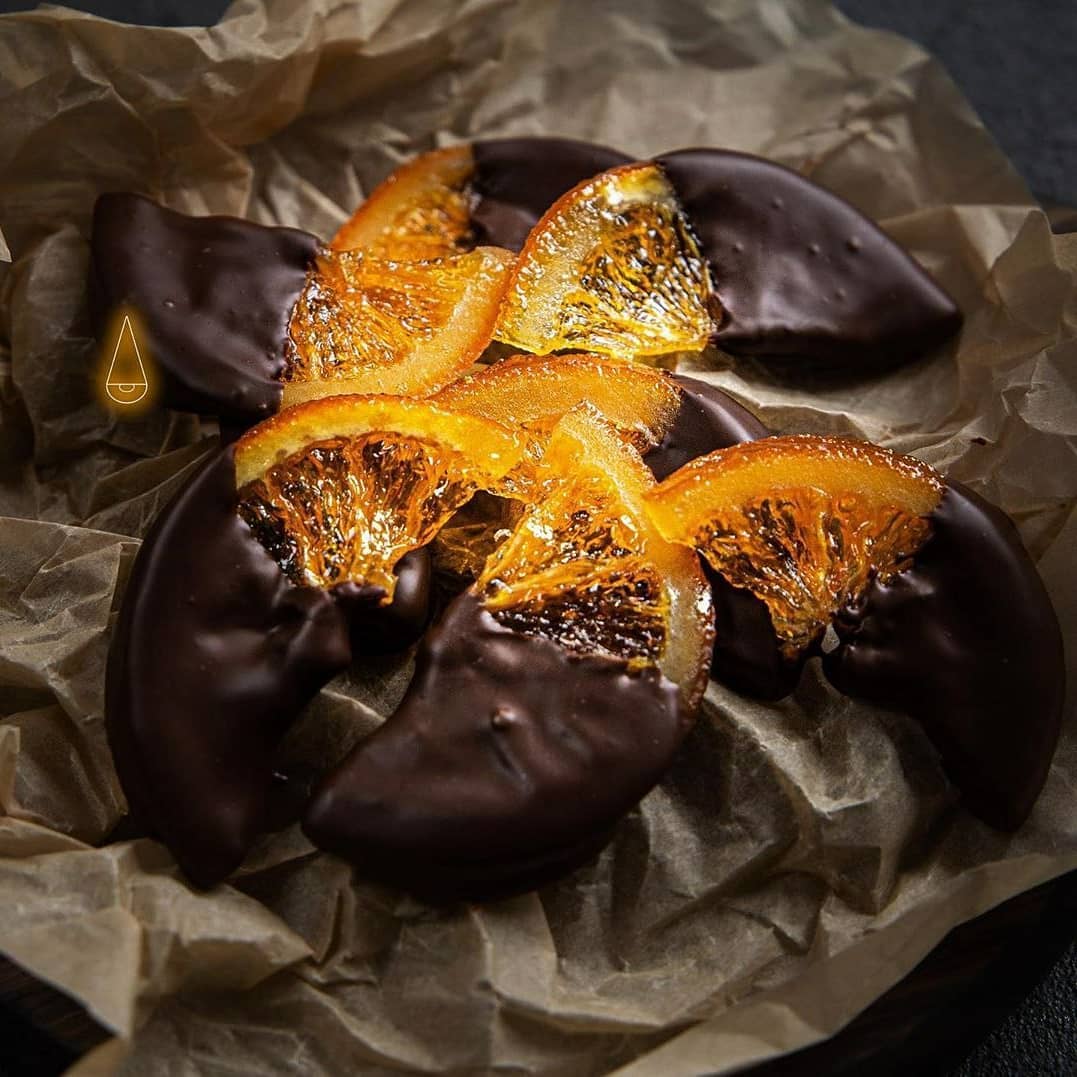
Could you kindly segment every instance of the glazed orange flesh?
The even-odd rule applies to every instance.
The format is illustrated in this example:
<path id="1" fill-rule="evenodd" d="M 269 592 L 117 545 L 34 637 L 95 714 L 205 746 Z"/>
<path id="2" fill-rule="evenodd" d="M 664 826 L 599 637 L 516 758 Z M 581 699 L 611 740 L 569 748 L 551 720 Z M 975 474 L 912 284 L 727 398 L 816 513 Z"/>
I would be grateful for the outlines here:
<path id="1" fill-rule="evenodd" d="M 763 439 L 720 450 L 689 462 L 645 496 L 653 523 L 667 539 L 696 549 L 732 584 L 752 591 L 766 603 L 777 634 L 788 653 L 796 653 L 818 638 L 836 612 L 859 595 L 874 577 L 885 579 L 904 568 L 930 535 L 930 515 L 942 496 L 943 481 L 930 467 L 916 460 L 867 443 L 838 438 L 804 435 Z"/>
<path id="2" fill-rule="evenodd" d="M 653 356 L 704 349 L 715 329 L 717 306 L 706 262 L 667 180 L 657 165 L 647 163 L 619 167 L 580 184 L 557 201 L 533 229 L 521 253 L 503 305 L 496 333 L 497 339 L 537 355 L 572 349 L 624 356 Z"/>
<path id="3" fill-rule="evenodd" d="M 510 627 L 547 636 L 571 648 L 604 652 L 657 666 L 680 687 L 686 703 L 695 707 L 705 685 L 713 629 L 710 593 L 694 553 L 665 541 L 646 517 L 643 496 L 655 483 L 636 451 L 593 408 L 581 407 L 566 414 L 553 430 L 539 470 L 538 498 L 527 507 L 510 535 L 489 558 L 476 586 L 487 608 Z"/>
<path id="4" fill-rule="evenodd" d="M 479 489 L 492 488 L 520 461 L 526 440 L 489 420 L 436 408 L 422 402 L 388 397 L 332 397 L 289 408 L 246 433 L 236 445 L 238 510 L 290 579 L 319 588 L 350 582 L 381 587 L 388 602 L 396 585 L 392 569 L 404 554 L 429 542 L 442 524 Z"/>
<path id="5" fill-rule="evenodd" d="M 552 423 L 580 403 L 589 403 L 642 451 L 658 443 L 671 426 L 681 402 L 680 388 L 668 374 L 630 361 L 587 354 L 551 356 L 517 355 L 453 382 L 436 394 L 435 401 L 443 406 L 483 416 L 508 425 Z"/>
<path id="6" fill-rule="evenodd" d="M 355 394 L 425 395 L 445 385 L 473 364 L 489 343 L 513 262 L 512 255 L 497 248 L 483 248 L 436 262 L 403 263 L 379 259 L 361 251 L 322 252 L 291 315 L 282 405 L 286 407 L 326 395 Z"/>

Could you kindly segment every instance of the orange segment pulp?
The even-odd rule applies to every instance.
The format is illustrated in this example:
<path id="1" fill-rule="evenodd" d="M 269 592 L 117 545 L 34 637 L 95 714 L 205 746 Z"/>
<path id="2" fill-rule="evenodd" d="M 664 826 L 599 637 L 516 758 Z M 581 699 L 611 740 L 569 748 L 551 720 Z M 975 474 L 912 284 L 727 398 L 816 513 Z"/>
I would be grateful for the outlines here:
<path id="1" fill-rule="evenodd" d="M 935 471 L 919 461 L 867 443 L 840 438 L 804 435 L 768 438 L 716 451 L 687 463 L 645 496 L 654 524 L 668 540 L 695 547 L 732 585 L 750 590 L 766 604 L 783 647 L 792 656 L 817 638 L 837 611 L 860 595 L 873 577 L 886 578 L 902 570 L 930 535 L 929 516 L 940 500 L 944 484 Z"/>
<path id="2" fill-rule="evenodd" d="M 643 452 L 661 441 L 676 416 L 681 398 L 679 387 L 669 374 L 624 360 L 587 354 L 571 354 L 556 356 L 515 356 L 462 378 L 441 390 L 434 398 L 439 405 L 492 419 L 508 426 L 551 424 L 578 404 L 589 403 Z"/>
<path id="3" fill-rule="evenodd" d="M 296 583 L 324 588 L 349 581 L 383 588 L 388 603 L 396 586 L 392 569 L 404 554 L 429 542 L 443 522 L 479 489 L 493 487 L 522 458 L 524 439 L 495 423 L 478 417 L 444 411 L 424 402 L 374 396 L 319 399 L 284 411 L 248 431 L 237 444 L 235 458 L 239 513 L 284 571 Z"/>
<path id="4" fill-rule="evenodd" d="M 463 145 L 428 152 L 400 167 L 378 186 L 332 239 L 331 246 L 337 250 L 362 249 L 375 256 L 400 261 L 429 260 L 467 251 L 471 238 L 469 182 L 476 168 L 470 146 Z"/>
<path id="5" fill-rule="evenodd" d="M 383 259 L 363 251 L 321 251 L 291 314 L 284 379 L 283 407 L 327 395 L 360 394 L 426 395 L 449 382 L 475 361 L 489 343 L 514 256 L 497 248 L 482 248 L 433 262 L 402 262 Z"/>
<path id="6" fill-rule="evenodd" d="M 709 270 L 670 185 L 658 165 L 647 163 L 621 166 L 576 186 L 551 207 L 532 231 L 522 251 L 500 315 L 496 336 L 501 341 L 539 355 L 568 348 L 633 357 L 703 350 L 715 329 L 712 313 L 716 307 Z"/>
<path id="7" fill-rule="evenodd" d="M 588 653 L 605 653 L 643 664 L 655 664 L 680 687 L 687 705 L 695 707 L 705 685 L 713 631 L 710 593 L 694 552 L 666 542 L 648 519 L 643 497 L 655 482 L 636 451 L 595 410 L 585 406 L 567 413 L 553 430 L 541 465 L 543 497 L 525 508 L 513 531 L 488 559 L 475 587 L 485 606 L 502 623 L 517 630 L 546 637 L 570 649 Z"/>

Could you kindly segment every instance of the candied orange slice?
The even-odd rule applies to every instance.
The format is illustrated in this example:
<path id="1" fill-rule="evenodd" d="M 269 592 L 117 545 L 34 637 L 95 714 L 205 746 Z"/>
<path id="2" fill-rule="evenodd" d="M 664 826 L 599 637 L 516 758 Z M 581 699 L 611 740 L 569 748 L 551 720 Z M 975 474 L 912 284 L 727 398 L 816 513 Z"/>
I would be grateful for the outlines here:
<path id="1" fill-rule="evenodd" d="M 476 168 L 470 146 L 462 145 L 428 152 L 400 167 L 378 186 L 332 239 L 331 246 L 337 250 L 362 249 L 375 256 L 400 261 L 431 260 L 466 251 L 471 245 L 471 197 L 469 182 Z"/>
<path id="2" fill-rule="evenodd" d="M 920 461 L 868 443 L 833 437 L 802 435 L 764 439 L 719 450 L 689 462 L 646 495 L 653 522 L 666 539 L 696 547 L 731 584 L 751 591 L 765 603 L 785 651 L 792 656 L 816 639 L 837 611 L 861 594 L 873 577 L 887 578 L 902 570 L 930 535 L 929 516 L 942 496 L 943 482 L 935 471 Z"/>
<path id="3" fill-rule="evenodd" d="M 681 392 L 673 379 L 663 372 L 628 361 L 587 354 L 570 354 L 557 356 L 515 356 L 460 379 L 441 390 L 434 398 L 439 405 L 489 418 L 508 426 L 551 423 L 582 402 L 591 404 L 642 452 L 660 442 L 675 418 L 680 404 Z"/>
<path id="4" fill-rule="evenodd" d="M 539 355 L 569 349 L 632 356 L 646 356 L 704 349 L 716 327 L 711 314 L 717 307 L 707 265 L 669 183 L 659 167 L 651 163 L 620 166 L 579 185 L 556 202 L 533 229 L 520 257 L 499 318 L 496 339 Z"/>
<path id="5" fill-rule="evenodd" d="M 363 251 L 320 251 L 290 318 L 282 405 L 286 408 L 305 400 L 340 394 L 425 395 L 448 383 L 476 360 L 489 342 L 514 258 L 498 248 L 479 248 L 468 253 L 429 262 L 403 262 L 383 259 Z"/>
<path id="6" fill-rule="evenodd" d="M 394 566 L 404 554 L 429 542 L 442 524 L 479 489 L 493 486 L 518 463 L 524 450 L 524 438 L 489 420 L 436 408 L 424 402 L 374 396 L 343 396 L 317 400 L 283 411 L 248 431 L 236 444 L 235 461 L 239 513 L 287 575 L 295 582 L 322 588 L 350 581 L 382 588 L 390 602 L 395 585 Z"/>
<path id="7" fill-rule="evenodd" d="M 697 703 L 705 685 L 713 632 L 710 592 L 694 552 L 665 541 L 648 519 L 643 495 L 655 482 L 639 455 L 597 411 L 585 405 L 566 414 L 553 429 L 542 463 L 544 497 L 527 507 L 512 532 L 489 557 L 475 587 L 485 606 L 503 625 L 548 638 L 569 649 L 587 653 L 604 653 L 642 664 L 655 664 L 677 684 L 690 707 Z"/>

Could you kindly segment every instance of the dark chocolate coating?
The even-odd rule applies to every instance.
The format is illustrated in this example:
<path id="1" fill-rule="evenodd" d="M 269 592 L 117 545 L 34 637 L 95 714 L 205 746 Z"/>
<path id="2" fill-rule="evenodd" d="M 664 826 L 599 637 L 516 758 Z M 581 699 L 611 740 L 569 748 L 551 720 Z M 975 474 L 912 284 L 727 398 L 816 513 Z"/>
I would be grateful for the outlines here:
<path id="1" fill-rule="evenodd" d="M 586 142 L 556 138 L 526 137 L 475 142 L 472 146 L 476 167 L 473 183 L 477 198 L 471 213 L 476 243 L 501 246 L 519 252 L 531 229 L 554 202 L 578 184 L 603 171 L 630 162 L 631 158 L 609 148 Z"/>
<path id="2" fill-rule="evenodd" d="M 291 310 L 301 291 L 319 240 L 296 229 L 267 227 L 229 216 L 191 217 L 167 209 L 140 195 L 112 193 L 100 196 L 95 206 L 91 244 L 94 318 L 99 336 L 107 331 L 110 313 L 119 305 L 130 305 L 142 315 L 155 368 L 162 380 L 161 401 L 168 407 L 222 417 L 246 427 L 276 411 L 281 400 L 285 342 Z"/>
<path id="3" fill-rule="evenodd" d="M 722 390 L 689 376 L 673 375 L 682 390 L 681 406 L 669 431 L 660 444 L 646 454 L 644 460 L 657 480 L 663 480 L 688 461 L 718 449 L 770 436 L 770 432 L 757 417 Z"/>
<path id="4" fill-rule="evenodd" d="M 711 586 L 715 610 L 716 633 L 711 666 L 711 678 L 743 694 L 762 699 L 781 699 L 795 688 L 808 654 L 790 660 L 782 651 L 767 606 L 750 591 L 734 587 L 704 562 L 704 569 Z M 662 442 L 643 459 L 659 481 L 693 458 L 739 443 L 769 436 L 770 432 L 753 414 L 721 390 L 687 376 L 674 375 L 682 390 L 682 404 L 671 428 Z"/>
<path id="5" fill-rule="evenodd" d="M 871 371 L 918 357 L 948 339 L 959 329 L 963 317 L 950 296 L 897 244 L 849 204 L 785 167 L 758 157 L 723 150 L 688 149 L 656 158 L 671 182 L 708 259 L 725 316 L 714 339 L 720 348 L 739 355 L 812 358 L 833 367 Z"/>
<path id="6" fill-rule="evenodd" d="M 804 665 L 814 652 L 814 645 L 792 658 L 782 650 L 767 605 L 747 589 L 736 588 L 704 561 L 704 572 L 711 585 L 716 629 L 710 673 L 712 679 L 746 696 L 764 700 L 779 700 L 790 694 L 797 687 Z"/>
<path id="7" fill-rule="evenodd" d="M 292 586 L 235 511 L 234 453 L 230 447 L 215 454 L 160 515 L 143 543 L 130 578 L 111 647 L 106 682 L 106 724 L 119 776 L 133 812 L 168 846 L 185 872 L 199 886 L 212 886 L 235 870 L 263 826 L 278 744 L 301 709 L 328 679 L 348 664 L 350 653 L 346 621 L 328 593 Z"/>
<path id="8" fill-rule="evenodd" d="M 574 655 L 550 641 L 502 627 L 469 591 L 455 600 L 420 645 L 414 678 L 398 710 L 324 779 L 308 806 L 303 827 L 316 844 L 356 862 L 362 875 L 399 885 L 429 900 L 481 899 L 529 889 L 593 855 L 606 839 L 614 823 L 661 778 L 689 727 L 675 686 L 654 669 L 630 671 L 625 662 L 607 657 Z"/>
<path id="9" fill-rule="evenodd" d="M 1065 684 L 1062 634 L 1047 592 L 1011 521 L 1003 512 L 960 485 L 952 482 L 932 517 L 933 534 L 908 569 L 884 584 L 875 581 L 860 601 L 834 622 L 841 645 L 822 660 L 826 676 L 843 693 L 907 713 L 922 723 L 969 809 L 995 828 L 1014 829 L 1026 819 L 1045 781 L 1060 730 Z"/>
<path id="10" fill-rule="evenodd" d="M 394 569 L 397 581 L 392 602 L 387 607 L 378 607 L 376 615 L 371 616 L 371 602 L 377 600 L 381 590 L 347 584 L 335 587 L 332 592 L 339 605 L 348 613 L 354 608 L 357 615 L 349 618 L 353 654 L 373 656 L 395 654 L 404 651 L 420 638 L 428 623 L 433 601 L 433 567 L 431 553 L 425 547 L 406 554 Z"/>
<path id="11" fill-rule="evenodd" d="M 394 603 L 381 608 L 377 589 L 340 594 L 292 585 L 235 511 L 234 448 L 228 447 L 214 454 L 156 520 L 136 560 L 110 650 L 106 689 L 106 722 L 118 773 L 134 814 L 167 845 L 193 882 L 208 887 L 228 876 L 238 866 L 257 834 L 275 824 L 284 791 L 274 774 L 278 744 L 300 711 L 327 680 L 347 666 L 357 643 L 380 655 L 408 647 L 425 628 L 431 600 L 429 554 L 421 550 L 403 560 Z"/>

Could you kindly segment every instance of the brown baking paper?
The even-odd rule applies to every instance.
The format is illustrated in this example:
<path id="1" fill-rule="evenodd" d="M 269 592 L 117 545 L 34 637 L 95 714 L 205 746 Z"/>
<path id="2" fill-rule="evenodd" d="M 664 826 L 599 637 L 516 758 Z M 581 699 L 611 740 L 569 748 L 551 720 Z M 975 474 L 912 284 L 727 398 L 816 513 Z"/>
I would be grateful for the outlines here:
<path id="1" fill-rule="evenodd" d="M 143 191 L 186 213 L 236 213 L 327 235 L 398 160 L 439 143 L 510 134 L 559 134 L 603 141 L 642 156 L 697 143 L 758 152 L 797 168 L 874 216 L 946 284 L 968 315 L 959 345 L 909 368 L 838 387 L 791 386 L 758 364 L 705 356 L 702 375 L 747 403 L 775 430 L 859 434 L 927 460 L 1001 504 L 1014 516 L 1051 592 L 1075 654 L 1077 522 L 1077 239 L 1051 236 L 1046 219 L 940 67 L 908 41 L 851 25 L 827 5 L 806 0 L 562 3 L 239 0 L 215 29 L 128 28 L 57 8 L 0 18 L 0 204 L 3 346 L 0 393 L 0 952 L 76 999 L 112 1034 L 75 1072 L 132 1074 L 467 1073 L 687 1075 L 724 1072 L 829 1035 L 907 972 L 952 926 L 1077 864 L 1077 735 L 1071 711 L 1047 787 L 1029 823 L 1012 837 L 987 830 L 957 805 L 928 743 L 912 721 L 838 697 L 812 666 L 791 700 L 762 706 L 712 685 L 700 723 L 667 779 L 628 817 L 599 861 L 541 892 L 482 907 L 434 910 L 362 881 L 342 862 L 314 851 L 295 829 L 264 840 L 232 885 L 201 894 L 187 886 L 164 849 L 147 839 L 105 844 L 125 810 L 102 727 L 102 683 L 110 629 L 141 533 L 211 444 L 191 417 L 161 414 L 131 424 L 110 423 L 94 399 L 86 300 L 87 232 L 94 196 L 110 188 Z M 288 751 L 313 762 L 340 753 L 389 714 L 409 676 L 407 662 L 359 667 L 327 688 L 300 722 Z"/>

